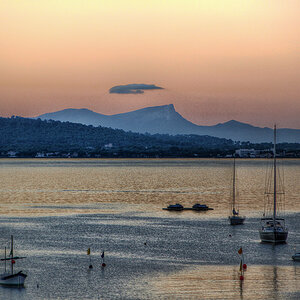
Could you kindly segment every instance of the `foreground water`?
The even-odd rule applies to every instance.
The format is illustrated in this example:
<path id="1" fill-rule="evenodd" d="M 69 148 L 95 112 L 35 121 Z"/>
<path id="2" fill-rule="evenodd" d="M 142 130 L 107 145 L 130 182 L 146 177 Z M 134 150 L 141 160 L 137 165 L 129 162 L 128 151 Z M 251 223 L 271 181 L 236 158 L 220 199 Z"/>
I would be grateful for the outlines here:
<path id="1" fill-rule="evenodd" d="M 28 258 L 17 263 L 17 269 L 22 269 L 28 276 L 25 289 L 0 288 L 0 299 L 204 299 L 300 299 L 300 264 L 292 261 L 291 256 L 300 245 L 300 209 L 299 196 L 300 160 L 289 160 L 284 162 L 285 167 L 287 224 L 289 228 L 288 244 L 273 246 L 260 243 L 258 234 L 259 217 L 262 213 L 266 160 L 239 160 L 238 171 L 241 210 L 247 217 L 245 225 L 238 227 L 229 226 L 227 218 L 232 166 L 230 160 L 12 160 L 1 160 L 0 210 L 0 245 L 8 247 L 10 235 L 14 234 L 16 255 L 24 255 Z M 214 207 L 214 211 L 196 213 L 191 211 L 179 212 L 167 212 L 160 209 L 170 203 L 180 202 L 187 206 L 200 201 Z M 236 252 L 241 246 L 244 250 L 245 259 L 248 266 L 243 283 L 239 279 L 239 256 Z M 91 246 L 93 269 L 88 269 L 89 261 L 85 251 Z M 102 268 L 100 254 L 105 249 L 106 268 Z"/>

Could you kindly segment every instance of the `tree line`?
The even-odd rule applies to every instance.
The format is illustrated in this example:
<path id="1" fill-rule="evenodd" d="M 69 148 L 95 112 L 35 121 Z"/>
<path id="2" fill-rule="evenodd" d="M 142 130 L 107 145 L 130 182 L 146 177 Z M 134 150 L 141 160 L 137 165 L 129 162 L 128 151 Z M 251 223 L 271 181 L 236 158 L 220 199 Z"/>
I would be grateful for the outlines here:
<path id="1" fill-rule="evenodd" d="M 252 144 L 248 142 L 235 142 L 229 139 L 206 136 L 192 135 L 144 134 L 129 132 L 123 130 L 110 128 L 89 126 L 75 123 L 17 117 L 0 118 L 0 155 L 4 156 L 10 151 L 16 152 L 16 156 L 25 157 L 34 157 L 39 153 L 51 153 L 57 156 L 76 155 L 76 157 L 196 157 L 208 157 L 223 156 L 234 153 L 237 148 L 244 148 L 267 149 L 272 147 L 272 143 L 256 144 Z M 285 144 L 278 145 L 282 148 L 294 151 L 300 150 L 300 144 Z"/>

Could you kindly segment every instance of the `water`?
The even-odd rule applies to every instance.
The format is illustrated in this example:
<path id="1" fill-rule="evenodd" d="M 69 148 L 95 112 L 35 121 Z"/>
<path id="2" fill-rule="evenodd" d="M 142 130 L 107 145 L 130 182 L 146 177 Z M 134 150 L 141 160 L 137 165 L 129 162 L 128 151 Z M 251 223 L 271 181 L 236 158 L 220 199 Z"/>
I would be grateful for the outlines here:
<path id="1" fill-rule="evenodd" d="M 0 288 L 0 299 L 259 299 L 300 299 L 300 264 L 291 260 L 295 245 L 300 252 L 300 184 L 300 160 L 284 160 L 286 197 L 286 217 L 289 233 L 288 244 L 274 246 L 260 243 L 258 234 L 259 218 L 263 209 L 263 200 L 266 160 L 239 160 L 237 164 L 240 209 L 247 217 L 245 225 L 237 227 L 230 226 L 227 219 L 230 193 L 232 162 L 228 160 L 179 160 L 0 160 L 1 189 L 0 246 L 9 246 L 10 234 L 14 234 L 16 255 L 28 256 L 25 260 L 17 261 L 17 269 L 27 272 L 26 287 L 22 289 Z M 164 212 L 160 209 L 176 201 L 190 207 L 196 202 L 203 202 L 216 209 L 208 212 Z M 236 252 L 241 246 L 244 250 L 245 261 L 248 265 L 244 282 L 239 281 L 239 256 Z M 91 246 L 93 270 L 88 269 L 89 261 L 86 251 Z M 104 249 L 106 266 L 102 269 L 100 255 Z"/>

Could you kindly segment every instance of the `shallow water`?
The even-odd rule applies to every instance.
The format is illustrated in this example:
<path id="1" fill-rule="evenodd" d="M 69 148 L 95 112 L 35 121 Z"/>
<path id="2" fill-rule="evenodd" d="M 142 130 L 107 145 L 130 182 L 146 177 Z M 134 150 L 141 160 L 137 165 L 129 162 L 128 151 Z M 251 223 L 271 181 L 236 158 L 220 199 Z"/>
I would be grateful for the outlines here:
<path id="1" fill-rule="evenodd" d="M 29 275 L 24 289 L 0 288 L 0 299 L 259 299 L 300 299 L 300 264 L 292 261 L 291 256 L 300 245 L 300 217 L 299 196 L 300 160 L 285 161 L 285 167 L 287 224 L 289 228 L 288 244 L 274 246 L 260 243 L 258 234 L 259 220 L 262 208 L 266 160 L 240 160 L 238 172 L 241 210 L 247 217 L 245 225 L 237 227 L 229 226 L 227 218 L 232 164 L 227 160 L 28 160 L 1 160 L 1 189 L 0 246 L 9 246 L 10 234 L 14 235 L 16 255 L 28 256 L 23 261 L 17 261 L 16 267 Z M 178 201 L 189 207 L 199 199 L 216 210 L 205 212 L 169 212 L 160 209 L 168 204 Z M 236 251 L 243 246 L 245 261 L 248 266 L 243 283 L 239 279 L 239 256 Z M 89 261 L 86 250 L 91 247 L 93 270 L 88 269 Z M 104 249 L 106 266 L 102 269 L 100 255 Z M 5 250 L 0 251 L 2 257 Z"/>

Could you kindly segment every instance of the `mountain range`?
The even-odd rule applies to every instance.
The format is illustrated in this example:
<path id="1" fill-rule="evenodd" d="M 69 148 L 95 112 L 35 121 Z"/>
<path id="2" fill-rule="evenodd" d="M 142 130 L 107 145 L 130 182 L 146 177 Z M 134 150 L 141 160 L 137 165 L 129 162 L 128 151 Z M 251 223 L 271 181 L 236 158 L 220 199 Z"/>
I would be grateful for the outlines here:
<path id="1" fill-rule="evenodd" d="M 43 120 L 54 120 L 64 122 L 80 123 L 86 125 L 109 127 L 116 129 L 141 133 L 160 134 L 169 134 L 173 135 L 180 134 L 189 134 L 206 135 L 221 138 L 231 139 L 235 141 L 247 141 L 254 143 L 271 142 L 273 139 L 273 129 L 265 127 L 257 127 L 244 123 L 233 120 L 224 123 L 220 123 L 212 126 L 203 126 L 194 124 L 181 116 L 175 109 L 173 104 L 159 106 L 149 107 L 125 113 L 110 115 L 106 115 L 94 112 L 88 109 L 66 109 L 55 112 L 43 114 L 37 117 Z M 278 142 L 300 143 L 300 129 L 294 129 L 282 128 L 278 130 Z"/>

